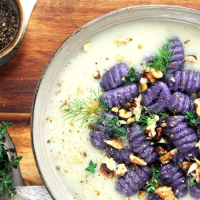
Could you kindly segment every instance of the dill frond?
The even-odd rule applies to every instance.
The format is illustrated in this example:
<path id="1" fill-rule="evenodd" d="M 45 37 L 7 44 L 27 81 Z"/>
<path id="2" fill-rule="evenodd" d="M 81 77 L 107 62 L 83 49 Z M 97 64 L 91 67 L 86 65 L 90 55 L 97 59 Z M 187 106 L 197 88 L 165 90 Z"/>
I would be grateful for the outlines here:
<path id="1" fill-rule="evenodd" d="M 104 93 L 101 94 L 99 88 L 97 92 L 95 90 L 91 89 L 91 91 L 94 96 L 94 98 L 87 98 L 87 103 L 85 99 L 75 99 L 75 100 L 70 102 L 69 108 L 64 110 L 65 114 L 64 116 L 65 120 L 70 119 L 71 119 L 70 123 L 71 123 L 82 120 L 81 127 L 84 125 L 86 127 L 90 124 L 96 123 L 95 124 L 95 126 L 99 124 L 97 123 L 100 123 L 100 118 L 104 118 L 105 114 L 108 110 L 108 109 L 106 106 L 104 95 Z"/>
<path id="2" fill-rule="evenodd" d="M 152 60 L 151 62 L 147 62 L 145 65 L 151 68 L 151 69 L 160 70 L 165 73 L 168 68 L 169 68 L 171 59 L 173 55 L 172 47 L 172 43 L 171 39 L 167 38 L 166 37 L 167 43 L 167 45 L 163 45 L 165 46 L 161 48 L 157 47 L 157 52 L 156 50 L 152 56 Z"/>

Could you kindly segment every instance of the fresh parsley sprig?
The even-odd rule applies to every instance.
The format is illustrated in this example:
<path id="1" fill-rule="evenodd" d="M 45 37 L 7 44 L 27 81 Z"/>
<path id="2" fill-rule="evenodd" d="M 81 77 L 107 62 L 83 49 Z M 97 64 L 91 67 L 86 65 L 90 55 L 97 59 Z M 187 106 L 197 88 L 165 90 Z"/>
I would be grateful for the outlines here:
<path id="1" fill-rule="evenodd" d="M 189 181 L 190 186 L 192 186 L 196 185 L 196 183 L 194 177 L 192 177 Z"/>
<path id="2" fill-rule="evenodd" d="M 131 66 L 129 74 L 125 77 L 125 82 L 128 83 L 132 83 L 139 80 L 139 77 L 136 76 L 136 72 L 134 68 L 132 67 Z"/>
<path id="3" fill-rule="evenodd" d="M 4 143 L 6 142 L 5 134 L 8 129 L 14 127 L 11 123 L 2 122 L 4 126 L 0 126 L 0 197 L 1 195 L 2 197 L 4 188 L 5 188 L 6 191 L 9 197 L 10 198 L 16 194 L 16 190 L 12 185 L 13 180 L 10 174 L 12 172 L 12 168 L 16 168 L 15 169 L 18 167 L 19 163 L 22 158 L 21 156 L 16 158 L 12 157 L 10 162 L 7 154 L 9 151 L 10 150 L 6 150 L 3 144 Z"/>
<path id="4" fill-rule="evenodd" d="M 185 117 L 188 121 L 188 125 L 189 124 L 193 126 L 198 126 L 196 125 L 200 124 L 200 121 L 198 121 L 196 116 L 195 111 L 187 111 Z"/>
<path id="5" fill-rule="evenodd" d="M 168 68 L 169 68 L 171 59 L 173 55 L 172 46 L 172 44 L 171 39 L 167 38 L 167 45 L 165 45 L 165 46 L 161 48 L 157 47 L 157 52 L 156 50 L 152 56 L 152 61 L 151 61 L 144 64 L 152 69 L 159 70 L 160 70 L 165 73 Z"/>
<path id="6" fill-rule="evenodd" d="M 155 191 L 158 187 L 154 184 L 158 184 L 156 183 L 160 182 L 159 176 L 161 175 L 161 171 L 157 170 L 158 169 L 151 168 L 149 171 L 153 173 L 153 175 L 151 179 L 149 180 L 149 184 L 147 186 L 147 191 L 148 193 L 152 192 L 155 193 Z"/>
<path id="7" fill-rule="evenodd" d="M 75 99 L 75 100 L 70 102 L 70 104 L 69 108 L 64 110 L 65 114 L 65 120 L 70 119 L 71 119 L 70 123 L 72 123 L 78 121 L 82 121 L 81 126 L 85 125 L 85 127 L 93 123 L 95 123 L 95 128 L 98 122 L 100 123 L 99 119 L 104 117 L 106 112 L 108 111 L 108 107 L 107 109 L 104 96 L 104 91 L 101 95 L 99 88 L 97 92 L 96 91 L 91 89 L 91 91 L 94 96 L 94 98 L 87 98 L 88 102 L 87 103 L 85 99 Z"/>
<path id="8" fill-rule="evenodd" d="M 121 126 L 123 125 L 119 122 L 119 118 L 116 116 L 115 115 L 112 119 L 108 119 L 107 121 L 109 125 L 109 130 L 112 131 L 112 130 L 115 131 L 114 136 L 118 138 L 119 141 L 122 137 L 124 137 L 127 132 L 127 125 Z"/>
<path id="9" fill-rule="evenodd" d="M 89 166 L 84 170 L 90 172 L 93 174 L 95 173 L 95 169 L 97 166 L 97 162 L 95 165 L 92 160 L 91 162 L 90 160 Z"/>

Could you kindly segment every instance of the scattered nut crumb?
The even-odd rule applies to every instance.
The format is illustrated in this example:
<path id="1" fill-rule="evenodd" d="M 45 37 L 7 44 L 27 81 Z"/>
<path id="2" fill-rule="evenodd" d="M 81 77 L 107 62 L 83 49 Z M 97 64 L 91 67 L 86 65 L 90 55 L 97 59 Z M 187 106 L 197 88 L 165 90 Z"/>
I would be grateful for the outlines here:
<path id="1" fill-rule="evenodd" d="M 143 47 L 140 43 L 138 46 L 138 49 L 142 49 Z"/>
<path id="2" fill-rule="evenodd" d="M 88 52 L 91 48 L 91 43 L 87 43 L 85 44 L 84 44 L 83 48 L 85 52 Z"/>
<path id="3" fill-rule="evenodd" d="M 124 57 L 123 55 L 118 55 L 115 57 L 115 61 L 116 60 L 121 63 L 123 61 Z"/>
<path id="4" fill-rule="evenodd" d="M 127 35 L 123 35 L 125 36 L 120 36 L 122 37 L 115 38 L 115 42 L 118 44 L 126 44 L 130 42 L 131 41 L 132 41 L 131 37 Z"/>

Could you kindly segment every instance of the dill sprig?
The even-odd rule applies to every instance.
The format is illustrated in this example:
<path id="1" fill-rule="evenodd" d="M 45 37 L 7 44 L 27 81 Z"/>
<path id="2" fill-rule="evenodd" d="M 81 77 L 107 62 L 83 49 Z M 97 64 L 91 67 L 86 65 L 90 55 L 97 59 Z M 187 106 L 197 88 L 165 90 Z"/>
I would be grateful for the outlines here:
<path id="1" fill-rule="evenodd" d="M 152 61 L 146 63 L 145 65 L 151 68 L 151 69 L 160 70 L 165 73 L 168 68 L 170 65 L 171 57 L 173 56 L 172 45 L 171 39 L 167 38 L 166 37 L 167 41 L 167 45 L 165 45 L 165 46 L 161 48 L 157 47 L 157 52 L 156 50 L 152 56 Z"/>
<path id="2" fill-rule="evenodd" d="M 91 124 L 95 123 L 95 128 L 100 122 L 100 120 L 99 119 L 104 117 L 106 112 L 108 111 L 108 107 L 107 109 L 104 96 L 104 92 L 103 91 L 101 95 L 99 88 L 97 92 L 95 90 L 91 89 L 92 94 L 93 92 L 94 98 L 87 98 L 87 103 L 85 99 L 76 99 L 73 101 L 71 101 L 69 107 L 63 111 L 67 114 L 64 115 L 65 119 L 65 120 L 70 119 L 71 119 L 70 123 L 71 123 L 82 120 L 80 121 L 82 121 L 81 126 L 81 128 L 84 124 L 86 128 L 89 124 Z"/>
<path id="3" fill-rule="evenodd" d="M 195 111 L 187 111 L 185 117 L 188 121 L 188 125 L 189 124 L 193 126 L 198 126 L 196 125 L 200 124 L 200 120 L 199 122 L 198 119 L 197 119 Z"/>
<path id="4" fill-rule="evenodd" d="M 127 125 L 121 126 L 123 125 L 119 122 L 119 118 L 116 116 L 115 115 L 112 119 L 108 119 L 107 121 L 109 125 L 109 129 L 110 131 L 115 130 L 114 137 L 115 135 L 118 139 L 119 140 L 123 137 L 124 137 L 127 132 Z"/>
<path id="5" fill-rule="evenodd" d="M 161 171 L 157 170 L 158 169 L 151 168 L 149 171 L 153 173 L 153 175 L 151 179 L 150 179 L 148 184 L 147 187 L 147 191 L 148 193 L 152 192 L 155 193 L 155 191 L 158 187 L 154 184 L 158 184 L 156 183 L 160 182 L 159 176 L 161 175 Z"/>

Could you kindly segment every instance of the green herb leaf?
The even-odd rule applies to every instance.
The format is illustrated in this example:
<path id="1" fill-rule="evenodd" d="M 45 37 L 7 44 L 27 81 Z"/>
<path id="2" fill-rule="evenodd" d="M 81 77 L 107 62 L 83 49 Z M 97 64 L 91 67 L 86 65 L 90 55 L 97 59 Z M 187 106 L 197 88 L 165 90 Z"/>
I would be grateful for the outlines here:
<path id="1" fill-rule="evenodd" d="M 139 80 L 139 76 L 138 78 L 135 74 L 136 74 L 136 71 L 135 70 L 132 66 L 129 73 L 125 78 L 125 82 L 128 83 L 132 83 Z"/>
<path id="2" fill-rule="evenodd" d="M 200 125 L 200 123 L 197 119 L 195 112 L 196 111 L 187 111 L 185 117 L 188 121 L 188 125 L 189 124 L 193 126 L 197 126 L 199 123 Z"/>
<path id="3" fill-rule="evenodd" d="M 196 185 L 196 183 L 194 177 L 192 177 L 189 181 L 190 186 L 192 186 Z"/>
<path id="4" fill-rule="evenodd" d="M 88 167 L 84 170 L 90 172 L 93 174 L 95 173 L 95 169 L 97 166 L 97 164 L 95 164 L 91 161 L 90 160 L 89 167 Z"/>
<path id="5" fill-rule="evenodd" d="M 70 106 L 66 109 L 63 111 L 67 114 L 63 117 L 65 117 L 65 120 L 70 119 L 71 119 L 70 123 L 72 123 L 78 121 L 82 121 L 81 128 L 84 124 L 86 128 L 90 124 L 96 123 L 94 129 L 99 122 L 100 124 L 100 120 L 99 119 L 104 117 L 106 112 L 108 111 L 108 107 L 107 109 L 104 96 L 104 93 L 101 94 L 99 88 L 97 92 L 96 91 L 91 89 L 91 91 L 94 96 L 94 98 L 87 98 L 88 102 L 87 102 L 83 99 L 75 99 L 75 100 L 70 102 Z"/>
<path id="6" fill-rule="evenodd" d="M 152 60 L 151 62 L 147 62 L 145 65 L 150 67 L 151 69 L 160 70 L 163 72 L 167 72 L 166 71 L 170 65 L 171 57 L 173 56 L 172 45 L 171 39 L 167 38 L 167 45 L 163 46 L 165 47 L 159 48 L 158 46 L 156 53 L 155 51 L 153 55 L 152 56 Z"/>
<path id="7" fill-rule="evenodd" d="M 147 186 L 147 191 L 148 193 L 152 192 L 155 193 L 155 191 L 157 188 L 158 187 L 154 184 L 160 182 L 159 176 L 161 175 L 161 171 L 160 171 L 156 169 L 152 168 L 149 170 L 152 174 L 153 172 L 153 175 L 151 179 L 149 180 L 149 184 Z"/>

